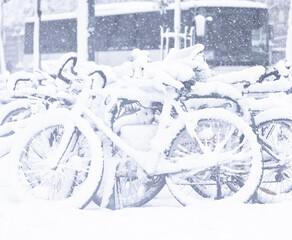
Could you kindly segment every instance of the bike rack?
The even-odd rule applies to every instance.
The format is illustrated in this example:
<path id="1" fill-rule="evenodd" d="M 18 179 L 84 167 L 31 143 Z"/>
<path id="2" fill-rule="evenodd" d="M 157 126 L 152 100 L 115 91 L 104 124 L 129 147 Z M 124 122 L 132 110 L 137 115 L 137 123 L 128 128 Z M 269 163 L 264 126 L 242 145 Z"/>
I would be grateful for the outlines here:
<path id="1" fill-rule="evenodd" d="M 164 32 L 164 29 L 161 25 L 160 29 L 161 35 L 161 59 L 162 61 L 167 54 L 168 54 L 169 50 L 169 40 L 171 39 L 175 39 L 176 35 L 175 36 L 175 32 L 170 32 L 170 30 L 168 27 Z M 194 26 L 190 27 L 186 26 L 183 33 L 179 33 L 178 35 L 179 39 L 183 39 L 184 43 L 184 48 L 188 47 L 193 45 L 193 40 Z"/>

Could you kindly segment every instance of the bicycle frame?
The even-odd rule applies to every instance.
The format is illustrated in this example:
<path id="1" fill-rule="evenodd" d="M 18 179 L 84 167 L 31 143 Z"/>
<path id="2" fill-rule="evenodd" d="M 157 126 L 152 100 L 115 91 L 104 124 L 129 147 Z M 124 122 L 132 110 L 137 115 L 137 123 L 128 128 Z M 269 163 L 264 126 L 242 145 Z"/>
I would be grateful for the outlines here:
<path id="1" fill-rule="evenodd" d="M 168 87 L 164 95 L 162 111 L 156 134 L 151 140 L 151 150 L 148 151 L 138 150 L 128 144 L 119 136 L 99 117 L 89 108 L 87 106 L 88 97 L 99 95 L 105 95 L 105 92 L 110 93 L 107 91 L 102 89 L 98 91 L 83 91 L 77 96 L 77 100 L 76 102 L 68 114 L 71 115 L 69 119 L 77 119 L 83 116 L 87 116 L 90 122 L 94 124 L 97 129 L 108 138 L 117 146 L 128 155 L 134 159 L 143 170 L 150 176 L 187 171 L 194 169 L 198 171 L 220 164 L 234 161 L 234 157 L 224 156 L 222 162 L 218 161 L 218 154 L 223 154 L 225 153 L 212 152 L 203 155 L 199 154 L 192 154 L 191 156 L 181 157 L 174 162 L 172 162 L 166 159 L 165 150 L 168 149 L 172 141 L 185 126 L 191 134 L 191 137 L 195 139 L 200 143 L 202 148 L 206 148 L 201 142 L 196 133 L 192 130 L 193 124 L 199 116 L 196 116 L 196 112 L 187 112 L 183 105 L 182 105 L 176 100 L 178 96 L 173 87 Z M 171 110 L 174 108 L 178 115 L 178 117 L 174 119 L 171 115 Z M 70 135 L 67 136 L 67 141 L 69 141 Z M 160 142 L 163 136 L 164 141 Z M 65 150 L 60 150 L 60 154 Z M 215 107 L 213 111 L 217 111 Z M 192 160 L 196 158 L 196 162 Z M 64 148 L 66 145 L 64 142 Z"/>

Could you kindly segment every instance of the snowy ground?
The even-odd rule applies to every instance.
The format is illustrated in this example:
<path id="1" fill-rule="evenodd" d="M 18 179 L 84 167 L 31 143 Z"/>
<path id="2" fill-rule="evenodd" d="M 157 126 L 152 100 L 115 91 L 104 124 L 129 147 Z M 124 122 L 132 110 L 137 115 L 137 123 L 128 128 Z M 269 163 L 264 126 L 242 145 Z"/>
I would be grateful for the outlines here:
<path id="1" fill-rule="evenodd" d="M 126 239 L 131 240 L 149 240 L 164 239 L 171 240 L 190 239 L 223 240 L 272 239 L 291 239 L 292 233 L 292 200 L 270 205 L 249 204 L 219 205 L 215 203 L 200 203 L 191 207 L 181 207 L 170 195 L 166 189 L 155 199 L 143 207 L 126 209 L 114 211 L 99 208 L 91 203 L 85 210 L 71 209 L 58 209 L 44 204 L 12 202 L 6 201 L 7 191 L 7 173 L 8 161 L 2 159 L 0 163 L 0 240 L 63 240 L 67 239 L 74 240 L 93 240 L 97 239 L 106 240 Z"/>

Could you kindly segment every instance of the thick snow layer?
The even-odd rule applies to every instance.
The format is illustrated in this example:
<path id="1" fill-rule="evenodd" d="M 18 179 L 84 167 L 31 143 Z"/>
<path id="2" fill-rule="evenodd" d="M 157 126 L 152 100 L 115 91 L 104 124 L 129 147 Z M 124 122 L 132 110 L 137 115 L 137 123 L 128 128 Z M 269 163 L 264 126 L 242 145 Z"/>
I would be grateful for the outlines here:
<path id="1" fill-rule="evenodd" d="M 224 74 L 217 75 L 207 80 L 211 82 L 215 81 L 228 83 L 233 84 L 244 81 L 254 83 L 259 79 L 259 77 L 265 73 L 265 68 L 262 66 L 257 66 L 249 68 L 239 71 L 235 72 L 231 72 Z"/>
<path id="2" fill-rule="evenodd" d="M 190 207 L 175 207 L 167 206 L 170 201 L 169 199 L 164 199 L 161 205 L 153 207 L 150 203 L 147 207 L 126 209 L 115 211 L 104 209 L 91 205 L 84 210 L 78 210 L 53 208 L 45 205 L 26 203 L 11 203 L 0 201 L 0 222 L 1 226 L 0 239 L 7 240 L 62 240 L 66 239 L 75 240 L 85 239 L 90 240 L 102 239 L 103 240 L 114 240 L 118 239 L 125 240 L 159 240 L 163 239 L 172 240 L 184 239 L 191 240 L 198 238 L 204 240 L 232 240 L 263 239 L 267 240 L 282 239 L 288 239 L 292 234 L 291 223 L 292 219 L 291 212 L 292 208 L 291 201 L 268 205 L 248 204 L 229 204 L 203 203 Z"/>
<path id="3" fill-rule="evenodd" d="M 234 99 L 238 99 L 242 96 L 240 91 L 238 91 L 235 87 L 230 84 L 227 84 L 223 82 L 209 82 L 205 83 L 196 83 L 195 86 L 192 87 L 192 89 L 194 93 L 202 96 L 206 95 L 217 94 L 223 96 L 228 96 Z"/>

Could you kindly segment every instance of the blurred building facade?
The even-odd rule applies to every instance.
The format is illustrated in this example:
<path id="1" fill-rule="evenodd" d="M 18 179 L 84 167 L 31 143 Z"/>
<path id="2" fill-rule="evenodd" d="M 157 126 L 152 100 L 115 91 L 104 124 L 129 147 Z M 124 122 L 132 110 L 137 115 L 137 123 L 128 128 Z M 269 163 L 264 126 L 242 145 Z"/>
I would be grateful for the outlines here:
<path id="1" fill-rule="evenodd" d="M 270 44 L 273 58 L 273 62 L 276 62 L 281 59 L 285 58 L 285 52 L 287 40 L 288 25 L 288 21 L 290 5 L 291 0 L 257 0 L 263 2 L 268 6 L 269 12 L 269 21 L 272 27 L 273 33 L 273 37 Z"/>
<path id="2" fill-rule="evenodd" d="M 256 2 L 262 2 L 266 4 L 269 10 L 269 22 L 272 27 L 272 31 L 273 37 L 271 40 L 270 44 L 272 56 L 271 60 L 273 64 L 281 59 L 285 58 L 285 52 L 287 39 L 288 23 L 288 18 L 291 0 L 249 0 Z M 101 3 L 123 2 L 132 1 L 136 1 L 134 0 L 95 0 L 96 4 Z M 176 0 L 139 0 L 142 1 L 155 1 L 157 2 L 162 1 L 173 2 Z M 189 0 L 180 0 L 183 1 L 191 1 Z M 207 1 L 209 0 L 204 0 Z"/>
<path id="3" fill-rule="evenodd" d="M 290 0 L 253 0 L 266 3 L 269 9 L 270 23 L 273 27 L 274 36 L 271 41 L 272 61 L 273 63 L 285 57 L 285 51 L 287 38 L 288 22 L 288 17 L 290 6 Z M 23 60 L 24 48 L 23 39 L 23 35 L 20 34 L 16 35 L 13 33 L 6 32 L 4 41 L 5 56 L 7 64 L 14 71 L 21 67 L 21 64 Z M 114 2 L 123 2 L 136 1 L 134 0 L 95 0 L 95 4 L 104 4 Z M 166 0 L 138 0 L 141 1 L 147 1 L 151 2 L 168 1 Z"/>

